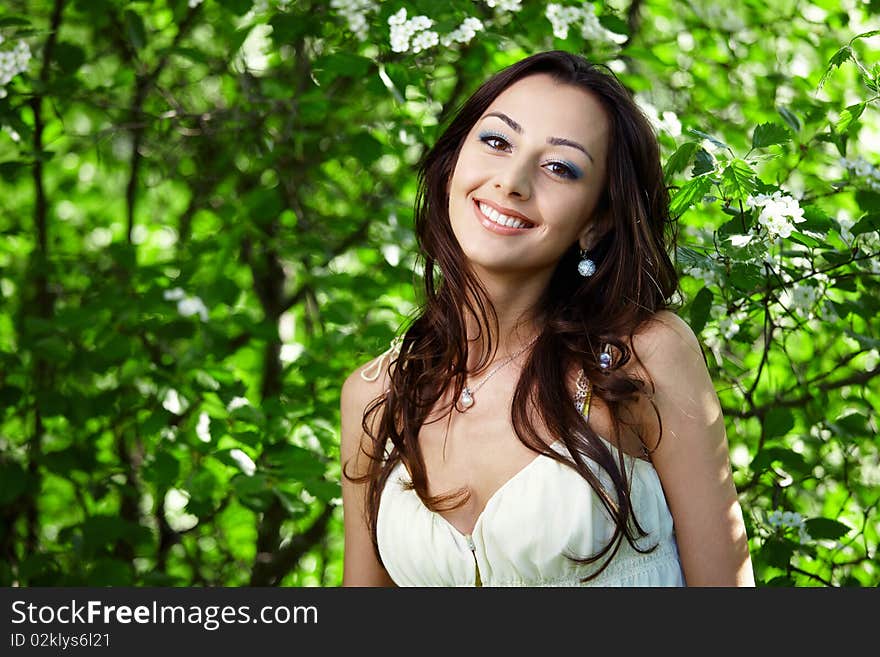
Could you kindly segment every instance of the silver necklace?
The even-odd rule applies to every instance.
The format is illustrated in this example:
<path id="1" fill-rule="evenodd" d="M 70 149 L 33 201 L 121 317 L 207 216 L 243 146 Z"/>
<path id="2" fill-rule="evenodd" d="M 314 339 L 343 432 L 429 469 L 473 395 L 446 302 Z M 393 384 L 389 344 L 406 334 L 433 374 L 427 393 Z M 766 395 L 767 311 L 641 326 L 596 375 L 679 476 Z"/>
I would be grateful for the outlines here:
<path id="1" fill-rule="evenodd" d="M 514 354 L 497 365 L 477 384 L 472 387 L 465 385 L 459 398 L 459 402 L 462 408 L 459 412 L 465 412 L 471 408 L 475 402 L 474 395 L 485 383 L 501 369 L 510 363 L 526 351 L 537 340 L 538 336 L 536 335 L 522 348 Z"/>

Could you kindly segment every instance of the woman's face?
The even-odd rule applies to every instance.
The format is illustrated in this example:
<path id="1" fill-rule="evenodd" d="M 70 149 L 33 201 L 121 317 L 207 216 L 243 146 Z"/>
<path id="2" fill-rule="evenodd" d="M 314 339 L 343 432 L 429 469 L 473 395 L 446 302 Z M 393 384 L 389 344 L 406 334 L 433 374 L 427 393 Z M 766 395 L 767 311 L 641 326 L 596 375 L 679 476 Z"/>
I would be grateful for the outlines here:
<path id="1" fill-rule="evenodd" d="M 550 276 L 563 253 L 578 241 L 582 247 L 592 246 L 588 233 L 593 223 L 593 213 L 605 190 L 608 122 L 605 112 L 593 95 L 577 87 L 556 82 L 547 74 L 536 74 L 517 81 L 494 100 L 466 137 L 449 183 L 449 215 L 453 231 L 465 255 L 474 268 L 492 272 Z"/>

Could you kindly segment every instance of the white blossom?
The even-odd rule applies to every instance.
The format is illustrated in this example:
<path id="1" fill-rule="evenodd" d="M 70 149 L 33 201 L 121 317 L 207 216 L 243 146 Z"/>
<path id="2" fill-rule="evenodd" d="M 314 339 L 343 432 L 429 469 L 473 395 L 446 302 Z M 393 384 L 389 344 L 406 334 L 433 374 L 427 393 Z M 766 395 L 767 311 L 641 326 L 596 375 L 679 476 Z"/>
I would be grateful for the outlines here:
<path id="1" fill-rule="evenodd" d="M 519 12 L 522 8 L 522 0 L 486 0 L 486 4 L 491 8 L 496 8 L 500 11 L 513 12 Z"/>
<path id="2" fill-rule="evenodd" d="M 736 247 L 740 247 L 748 245 L 753 239 L 754 235 L 750 234 L 744 235 L 736 234 L 730 236 L 730 241 L 732 245 Z"/>
<path id="3" fill-rule="evenodd" d="M 447 47 L 456 42 L 465 44 L 470 42 L 474 37 L 478 31 L 484 30 L 484 25 L 478 18 L 472 17 L 468 17 L 454 30 L 448 34 L 442 36 L 440 40 L 443 46 Z"/>
<path id="4" fill-rule="evenodd" d="M 777 509 L 767 514 L 767 521 L 770 527 L 782 533 L 789 529 L 797 530 L 798 534 L 798 538 L 801 543 L 805 543 L 812 540 L 805 526 L 805 520 L 800 513 Z"/>
<path id="5" fill-rule="evenodd" d="M 757 222 L 766 228 L 771 238 L 781 237 L 786 238 L 790 236 L 794 228 L 794 223 L 800 223 L 804 221 L 803 210 L 796 199 L 777 190 L 770 195 L 762 194 L 752 195 L 747 198 L 746 205 L 751 208 L 761 208 Z"/>
<path id="6" fill-rule="evenodd" d="M 348 24 L 349 30 L 361 41 L 365 41 L 368 36 L 368 26 L 367 15 L 378 10 L 378 4 L 370 0 L 331 0 L 330 6 L 345 18 Z"/>
<path id="7" fill-rule="evenodd" d="M 717 285 L 720 283 L 720 279 L 714 271 L 708 269 L 704 269 L 696 265 L 683 269 L 683 273 L 699 280 L 703 281 L 706 287 L 709 287 L 713 285 Z"/>
<path id="8" fill-rule="evenodd" d="M 571 26 L 580 24 L 582 38 L 590 40 L 619 41 L 627 39 L 622 35 L 617 35 L 604 28 L 595 14 L 595 8 L 591 2 L 584 2 L 581 7 L 552 3 L 548 5 L 545 11 L 545 16 L 550 21 L 555 37 L 566 40 Z"/>
<path id="9" fill-rule="evenodd" d="M 198 524 L 199 520 L 197 516 L 185 512 L 186 505 L 188 504 L 190 497 L 189 493 L 183 490 L 175 488 L 170 488 L 165 495 L 163 502 L 165 519 L 172 530 L 179 532 L 187 531 Z"/>
<path id="10" fill-rule="evenodd" d="M 198 297 L 188 297 L 178 301 L 177 307 L 178 311 L 182 316 L 186 317 L 194 315 L 198 315 L 203 322 L 207 322 L 209 317 L 207 308 L 202 300 Z"/>
<path id="11" fill-rule="evenodd" d="M 420 32 L 413 37 L 412 42 L 412 50 L 414 53 L 418 53 L 435 45 L 439 42 L 439 34 L 430 30 L 426 30 Z"/>
<path id="12" fill-rule="evenodd" d="M 839 233 L 844 242 L 851 243 L 854 237 L 850 230 L 856 222 L 847 214 L 842 211 L 837 217 L 837 222 L 839 226 Z"/>
<path id="13" fill-rule="evenodd" d="M 206 443 L 211 441 L 210 426 L 210 416 L 204 411 L 200 413 L 198 422 L 196 428 L 196 432 L 197 436 L 201 441 Z"/>
<path id="14" fill-rule="evenodd" d="M 189 8 L 194 8 L 202 4 L 203 0 L 188 0 L 188 4 Z"/>
<path id="15" fill-rule="evenodd" d="M 677 116 L 674 112 L 666 110 L 661 113 L 655 106 L 640 94 L 636 94 L 635 99 L 637 103 L 651 123 L 655 130 L 659 131 L 663 131 L 674 137 L 681 136 L 681 123 Z"/>
<path id="16" fill-rule="evenodd" d="M 238 408 L 251 405 L 248 399 L 244 397 L 236 396 L 231 400 L 227 406 L 227 411 L 231 412 Z"/>
<path id="17" fill-rule="evenodd" d="M 256 471 L 256 464 L 247 454 L 240 449 L 231 449 L 229 454 L 246 476 L 253 476 Z"/>
<path id="18" fill-rule="evenodd" d="M 163 291 L 164 300 L 177 301 L 177 309 L 180 315 L 186 317 L 194 315 L 198 315 L 203 322 L 207 322 L 209 317 L 208 310 L 202 300 L 197 296 L 190 296 L 181 288 L 177 287 Z"/>
<path id="19" fill-rule="evenodd" d="M 165 300 L 180 300 L 186 297 L 185 291 L 181 288 L 177 287 L 164 291 L 163 296 Z"/>
<path id="20" fill-rule="evenodd" d="M 181 397 L 175 389 L 171 388 L 166 393 L 162 403 L 163 408 L 176 415 L 180 415 L 188 408 L 189 404 L 185 398 Z"/>
<path id="21" fill-rule="evenodd" d="M 19 40 L 12 50 L 8 50 L 0 51 L 0 98 L 6 97 L 7 93 L 5 86 L 17 75 L 26 71 L 29 65 L 31 58 L 31 53 L 29 47 L 25 41 Z M 0 38 L 0 44 L 4 41 Z"/>
<path id="22" fill-rule="evenodd" d="M 739 332 L 741 321 L 744 317 L 741 312 L 732 314 L 728 313 L 727 307 L 717 304 L 710 307 L 710 316 L 714 321 L 718 334 L 725 340 L 729 340 Z"/>
<path id="23" fill-rule="evenodd" d="M 439 36 L 436 32 L 428 30 L 434 23 L 432 19 L 423 15 L 415 16 L 407 20 L 406 8 L 402 8 L 387 20 L 390 27 L 390 43 L 393 52 L 405 52 L 411 48 L 411 39 L 413 52 L 417 53 L 435 45 L 439 42 Z"/>
<path id="24" fill-rule="evenodd" d="M 872 164 L 860 156 L 852 160 L 841 158 L 840 163 L 853 177 L 862 179 L 862 182 L 875 191 L 880 192 L 880 168 Z"/>
<path id="25" fill-rule="evenodd" d="M 553 3 L 547 5 L 545 15 L 550 22 L 553 30 L 554 36 L 561 39 L 566 39 L 568 36 L 569 26 L 580 18 L 581 14 L 579 8 L 572 6 L 566 6 Z"/>

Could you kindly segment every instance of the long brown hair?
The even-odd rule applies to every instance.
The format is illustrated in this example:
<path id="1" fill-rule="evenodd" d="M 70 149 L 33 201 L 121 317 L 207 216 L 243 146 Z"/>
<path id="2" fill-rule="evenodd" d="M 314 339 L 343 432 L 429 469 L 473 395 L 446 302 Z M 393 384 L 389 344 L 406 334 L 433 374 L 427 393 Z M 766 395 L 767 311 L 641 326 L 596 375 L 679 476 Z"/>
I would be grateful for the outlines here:
<path id="1" fill-rule="evenodd" d="M 376 528 L 381 494 L 390 472 L 402 458 L 409 467 L 413 488 L 429 510 L 448 510 L 462 504 L 447 505 L 463 493 L 429 496 L 425 464 L 417 441 L 420 430 L 434 406 L 450 388 L 456 400 L 466 382 L 468 357 L 466 316 L 477 317 L 483 344 L 478 370 L 493 359 L 492 330 L 498 326 L 494 308 L 479 280 L 471 271 L 449 223 L 447 185 L 466 135 L 497 96 L 519 79 L 539 73 L 550 74 L 557 82 L 583 88 L 600 102 L 610 122 L 606 189 L 593 216 L 603 218 L 604 233 L 590 253 L 598 268 L 593 276 L 584 279 L 577 271 L 579 251 L 576 243 L 563 255 L 534 311 L 544 325 L 522 370 L 512 401 L 511 418 L 518 439 L 530 449 L 573 467 L 595 491 L 617 527 L 610 541 L 597 554 L 568 558 L 580 563 L 594 563 L 607 554 L 608 558 L 590 577 L 595 577 L 607 566 L 625 538 L 634 549 L 645 553 L 635 542 L 646 535 L 633 512 L 622 451 L 616 456 L 576 408 L 566 383 L 573 368 L 580 368 L 592 383 L 592 393 L 609 408 L 614 436 L 626 422 L 621 415 L 622 405 L 648 394 L 646 382 L 621 370 L 635 355 L 627 344 L 640 326 L 658 311 L 669 307 L 679 281 L 666 248 L 675 241 L 656 137 L 647 119 L 612 72 L 569 52 L 551 51 L 529 56 L 491 77 L 463 105 L 420 164 L 415 224 L 424 270 L 424 300 L 419 313 L 404 332 L 398 356 L 388 364 L 389 389 L 366 408 L 362 424 L 373 445 L 367 474 L 351 481 L 367 482 L 367 519 L 380 563 Z M 546 445 L 529 413 L 536 411 L 548 432 L 566 446 L 573 464 Z M 609 493 L 583 460 L 584 455 L 609 474 L 614 490 Z M 615 356 L 611 369 L 599 368 L 599 355 L 604 345 L 612 345 Z M 393 447 L 385 458 L 389 440 Z"/>

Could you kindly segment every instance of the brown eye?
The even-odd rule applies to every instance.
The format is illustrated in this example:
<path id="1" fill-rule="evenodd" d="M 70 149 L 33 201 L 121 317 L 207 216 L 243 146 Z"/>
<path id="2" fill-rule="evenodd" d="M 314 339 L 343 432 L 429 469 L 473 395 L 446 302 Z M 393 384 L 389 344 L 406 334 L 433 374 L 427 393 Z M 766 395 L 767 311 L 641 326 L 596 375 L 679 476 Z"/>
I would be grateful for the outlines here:
<path id="1" fill-rule="evenodd" d="M 479 140 L 493 150 L 506 151 L 510 149 L 510 145 L 506 138 L 501 135 L 493 133 L 481 133 L 479 136 Z"/>

